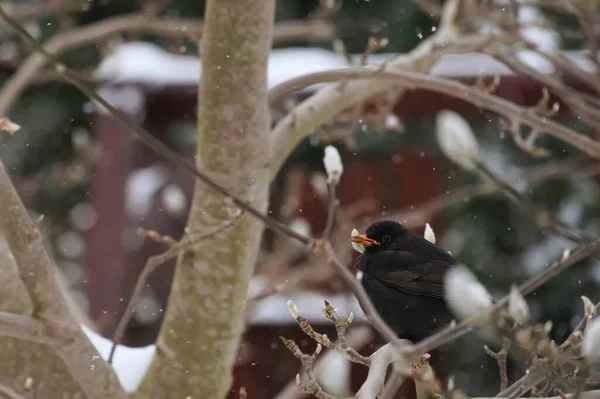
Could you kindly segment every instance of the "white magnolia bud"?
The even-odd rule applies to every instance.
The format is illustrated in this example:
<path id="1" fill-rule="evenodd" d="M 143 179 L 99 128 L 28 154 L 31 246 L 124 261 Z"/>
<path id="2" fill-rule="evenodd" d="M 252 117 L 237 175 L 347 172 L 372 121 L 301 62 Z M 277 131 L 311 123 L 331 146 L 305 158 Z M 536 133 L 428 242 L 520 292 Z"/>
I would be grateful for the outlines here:
<path id="1" fill-rule="evenodd" d="M 336 397 L 347 397 L 351 396 L 351 370 L 352 364 L 344 354 L 333 351 L 328 353 L 326 357 L 323 358 L 321 367 L 322 372 L 317 373 L 316 379 L 325 391 Z"/>
<path id="2" fill-rule="evenodd" d="M 591 300 L 585 296 L 582 296 L 581 298 L 583 302 L 584 306 L 584 311 L 585 317 L 592 318 L 593 318 L 595 307 Z"/>
<path id="3" fill-rule="evenodd" d="M 436 133 L 438 144 L 443 154 L 453 162 L 465 169 L 470 170 L 475 168 L 474 161 L 479 160 L 478 143 L 469 124 L 463 117 L 456 113 L 448 110 L 444 110 L 437 114 L 436 129 Z"/>
<path id="4" fill-rule="evenodd" d="M 590 364 L 595 364 L 600 358 L 600 317 L 598 317 L 592 321 L 587 328 L 585 334 L 583 341 L 581 345 L 582 353 L 586 359 Z"/>
<path id="5" fill-rule="evenodd" d="M 430 242 L 434 244 L 436 243 L 436 238 L 433 230 L 430 226 L 429 223 L 426 223 L 425 231 L 424 234 L 424 238 Z"/>
<path id="6" fill-rule="evenodd" d="M 293 219 L 289 224 L 290 229 L 299 234 L 305 236 L 310 236 L 312 232 L 312 228 L 309 221 L 305 218 L 298 217 L 298 218 Z"/>
<path id="7" fill-rule="evenodd" d="M 295 304 L 294 304 L 292 300 L 288 300 L 287 303 L 288 308 L 290 313 L 294 319 L 297 319 L 299 316 L 299 311 Z"/>
<path id="8" fill-rule="evenodd" d="M 363 253 L 365 250 L 365 246 L 361 244 L 359 244 L 352 242 L 351 244 L 354 249 L 360 253 Z M 360 235 L 360 234 L 357 229 L 353 229 L 351 233 L 351 237 L 354 237 Z"/>
<path id="9" fill-rule="evenodd" d="M 338 151 L 334 146 L 328 145 L 325 149 L 325 154 L 323 160 L 324 164 L 327 174 L 329 183 L 333 182 L 338 183 L 340 179 L 343 172 L 343 166 L 340 155 Z"/>
<path id="10" fill-rule="evenodd" d="M 521 324 L 526 324 L 529 319 L 529 309 L 527 303 L 521 294 L 519 290 L 516 285 L 512 285 L 509 296 L 509 303 L 508 307 L 511 317 L 517 322 Z"/>
<path id="11" fill-rule="evenodd" d="M 492 305 L 492 298 L 482 284 L 480 284 L 473 274 L 466 268 L 462 266 L 456 266 L 447 272 L 445 279 L 446 301 L 451 311 L 461 320 L 474 316 L 479 316 L 483 318 L 487 318 L 491 315 Z"/>

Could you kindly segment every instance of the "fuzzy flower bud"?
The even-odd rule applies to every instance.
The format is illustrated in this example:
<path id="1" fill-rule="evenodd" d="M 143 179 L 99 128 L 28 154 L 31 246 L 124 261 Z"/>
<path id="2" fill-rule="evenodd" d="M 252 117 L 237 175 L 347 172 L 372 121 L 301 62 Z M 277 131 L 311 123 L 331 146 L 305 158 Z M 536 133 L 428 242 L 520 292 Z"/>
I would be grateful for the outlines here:
<path id="1" fill-rule="evenodd" d="M 581 298 L 583 302 L 584 306 L 584 311 L 585 317 L 592 318 L 593 318 L 595 307 L 591 300 L 585 296 L 582 296 Z"/>
<path id="2" fill-rule="evenodd" d="M 587 361 L 592 365 L 596 363 L 600 358 L 600 317 L 598 317 L 592 321 L 587 328 L 581 346 L 582 352 Z"/>
<path id="3" fill-rule="evenodd" d="M 365 250 L 365 246 L 361 244 L 359 244 L 352 242 L 351 244 L 354 249 L 360 253 L 363 253 Z M 357 229 L 353 229 L 351 233 L 351 237 L 354 237 L 360 235 L 360 234 Z"/>
<path id="4" fill-rule="evenodd" d="M 480 284 L 473 274 L 466 268 L 462 266 L 456 266 L 447 272 L 445 279 L 446 297 L 446 301 L 451 311 L 461 320 L 474 316 L 480 316 L 485 319 L 490 316 L 492 307 L 492 298 L 482 284 Z"/>
<path id="5" fill-rule="evenodd" d="M 509 296 L 509 303 L 508 307 L 511 317 L 517 322 L 521 324 L 525 324 L 528 322 L 530 314 L 529 313 L 529 309 L 527 303 L 521 294 L 516 285 L 512 285 Z"/>
<path id="6" fill-rule="evenodd" d="M 436 123 L 436 133 L 438 144 L 443 154 L 453 162 L 465 169 L 470 170 L 475 168 L 474 161 L 479 160 L 478 143 L 469 124 L 463 117 L 456 113 L 448 110 L 445 110 L 438 113 Z"/>
<path id="7" fill-rule="evenodd" d="M 425 231 L 424 234 L 424 238 L 430 242 L 434 244 L 436 243 L 436 238 L 433 230 L 430 226 L 429 223 L 426 223 Z"/>
<path id="8" fill-rule="evenodd" d="M 288 300 L 287 303 L 288 308 L 291 315 L 294 319 L 297 319 L 299 316 L 299 311 L 295 304 L 294 304 L 292 300 Z"/>
<path id="9" fill-rule="evenodd" d="M 342 161 L 340 155 L 338 151 L 334 146 L 328 145 L 325 149 L 325 154 L 323 160 L 324 164 L 327 174 L 329 183 L 338 183 L 340 179 L 343 172 L 343 166 Z"/>

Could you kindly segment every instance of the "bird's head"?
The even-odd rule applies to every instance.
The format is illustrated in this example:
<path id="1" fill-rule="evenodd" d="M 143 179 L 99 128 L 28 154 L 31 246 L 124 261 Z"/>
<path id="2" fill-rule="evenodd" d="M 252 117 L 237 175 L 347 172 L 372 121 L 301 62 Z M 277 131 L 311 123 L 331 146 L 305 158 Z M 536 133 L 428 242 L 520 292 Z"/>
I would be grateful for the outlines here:
<path id="1" fill-rule="evenodd" d="M 397 222 L 388 220 L 383 220 L 374 223 L 367 228 L 365 234 L 352 237 L 350 238 L 353 243 L 361 245 L 365 247 L 365 251 L 372 252 L 388 250 L 394 248 L 397 244 L 409 231 L 401 224 Z"/>

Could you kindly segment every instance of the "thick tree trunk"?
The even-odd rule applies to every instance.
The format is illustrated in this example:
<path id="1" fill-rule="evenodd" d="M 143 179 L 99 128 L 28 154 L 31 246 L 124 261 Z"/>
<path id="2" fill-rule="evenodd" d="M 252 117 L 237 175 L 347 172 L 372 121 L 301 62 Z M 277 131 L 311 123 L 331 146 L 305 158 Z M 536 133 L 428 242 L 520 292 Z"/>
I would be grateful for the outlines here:
<path id="1" fill-rule="evenodd" d="M 254 218 L 243 215 L 234 226 L 201 243 L 184 255 L 179 261 L 165 319 L 160 332 L 157 355 L 138 393 L 138 397 L 169 398 L 224 398 L 230 389 L 236 352 L 243 328 L 247 285 L 255 263 L 264 226 Z M 270 129 L 266 82 L 267 66 L 274 15 L 274 0 L 209 0 L 205 16 L 206 24 L 201 48 L 202 76 L 199 93 L 199 136 L 197 154 L 198 166 L 225 187 L 263 211 L 267 209 L 269 176 L 268 171 L 268 137 Z M 205 232 L 232 218 L 237 209 L 203 184 L 198 182 L 188 223 L 188 233 Z"/>

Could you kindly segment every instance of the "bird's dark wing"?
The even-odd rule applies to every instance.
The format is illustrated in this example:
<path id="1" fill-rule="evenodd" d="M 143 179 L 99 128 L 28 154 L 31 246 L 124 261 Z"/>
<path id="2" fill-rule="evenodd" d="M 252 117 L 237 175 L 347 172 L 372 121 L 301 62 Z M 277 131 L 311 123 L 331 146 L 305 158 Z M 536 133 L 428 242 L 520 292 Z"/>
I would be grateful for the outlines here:
<path id="1" fill-rule="evenodd" d="M 408 252 L 398 251 L 383 251 L 371 256 L 368 273 L 382 283 L 392 288 L 400 290 L 410 294 L 426 296 L 443 299 L 444 297 L 444 278 L 445 274 L 452 266 L 451 264 L 440 260 L 424 261 L 420 260 L 414 255 Z"/>

